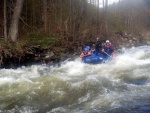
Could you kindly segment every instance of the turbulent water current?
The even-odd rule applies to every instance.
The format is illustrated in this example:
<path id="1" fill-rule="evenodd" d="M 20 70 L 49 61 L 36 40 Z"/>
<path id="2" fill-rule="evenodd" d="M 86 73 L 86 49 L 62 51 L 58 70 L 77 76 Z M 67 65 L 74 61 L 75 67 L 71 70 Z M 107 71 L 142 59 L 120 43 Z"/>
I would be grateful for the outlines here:
<path id="1" fill-rule="evenodd" d="M 150 113 L 150 46 L 142 46 L 140 47 L 134 47 L 127 49 L 123 49 L 118 52 L 116 52 L 116 56 L 114 60 L 105 63 L 93 65 L 87 64 L 82 63 L 80 58 L 71 61 L 69 60 L 62 62 L 60 66 L 40 65 L 34 65 L 26 67 L 22 67 L 15 69 L 0 69 L 0 113 Z"/>

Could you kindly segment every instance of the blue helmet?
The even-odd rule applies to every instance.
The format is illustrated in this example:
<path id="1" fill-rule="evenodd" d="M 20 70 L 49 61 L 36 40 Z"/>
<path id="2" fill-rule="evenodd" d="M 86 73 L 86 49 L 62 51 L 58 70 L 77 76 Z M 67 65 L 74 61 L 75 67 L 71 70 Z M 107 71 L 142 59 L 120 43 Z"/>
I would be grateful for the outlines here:
<path id="1" fill-rule="evenodd" d="M 87 51 L 89 49 L 85 47 L 84 50 L 85 51 Z"/>

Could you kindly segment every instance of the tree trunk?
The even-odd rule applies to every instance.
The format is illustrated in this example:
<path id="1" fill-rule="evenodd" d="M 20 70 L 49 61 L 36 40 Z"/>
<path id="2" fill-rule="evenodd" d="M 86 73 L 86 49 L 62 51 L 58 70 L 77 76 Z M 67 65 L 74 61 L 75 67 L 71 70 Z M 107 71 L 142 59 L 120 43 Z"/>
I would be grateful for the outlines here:
<path id="1" fill-rule="evenodd" d="M 47 15 L 47 0 L 43 0 L 43 7 L 44 19 L 43 18 L 44 24 L 44 30 L 46 34 L 48 32 L 48 28 Z"/>
<path id="2" fill-rule="evenodd" d="M 100 4 L 99 0 L 96 2 L 98 2 L 97 5 L 98 6 L 97 9 L 97 34 L 99 34 L 99 2 Z"/>
<path id="3" fill-rule="evenodd" d="M 81 26 L 81 24 L 83 20 L 83 14 L 85 13 L 86 1 L 84 0 L 81 1 L 83 2 L 80 2 L 81 4 L 79 8 L 80 8 L 79 12 L 79 16 L 78 17 L 75 21 L 75 26 L 74 33 L 75 31 L 74 38 L 77 39 L 79 38 L 79 34 Z M 77 13 L 78 13 L 78 12 L 77 11 Z"/>
<path id="4" fill-rule="evenodd" d="M 105 0 L 103 0 L 103 9 L 105 6 Z"/>
<path id="5" fill-rule="evenodd" d="M 108 0 L 106 0 L 105 2 L 105 6 L 104 19 L 104 23 L 106 35 L 108 32 L 108 27 L 107 22 L 107 18 L 108 6 Z"/>
<path id="6" fill-rule="evenodd" d="M 7 41 L 7 12 L 6 14 L 7 11 L 6 0 L 4 0 L 4 38 L 6 43 Z"/>
<path id="7" fill-rule="evenodd" d="M 14 9 L 13 16 L 12 18 L 10 27 L 9 32 L 9 36 L 12 40 L 14 43 L 16 41 L 18 36 L 18 31 L 19 19 L 22 9 L 23 5 L 23 1 L 25 0 L 17 0 L 16 3 L 16 5 Z"/>

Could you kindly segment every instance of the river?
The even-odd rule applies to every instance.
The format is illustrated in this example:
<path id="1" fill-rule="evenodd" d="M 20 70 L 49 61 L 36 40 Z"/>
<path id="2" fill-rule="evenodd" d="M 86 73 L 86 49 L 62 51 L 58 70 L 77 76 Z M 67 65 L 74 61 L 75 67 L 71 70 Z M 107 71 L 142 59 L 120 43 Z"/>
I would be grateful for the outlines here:
<path id="1" fill-rule="evenodd" d="M 150 46 L 142 46 L 140 47 L 134 47 L 126 49 L 125 48 L 116 53 L 116 57 L 114 60 L 101 64 L 91 65 L 82 63 L 79 57 L 72 61 L 68 61 L 62 62 L 60 66 L 40 65 L 34 65 L 26 67 L 22 67 L 15 69 L 0 69 L 0 113 L 146 113 L 150 112 Z"/>

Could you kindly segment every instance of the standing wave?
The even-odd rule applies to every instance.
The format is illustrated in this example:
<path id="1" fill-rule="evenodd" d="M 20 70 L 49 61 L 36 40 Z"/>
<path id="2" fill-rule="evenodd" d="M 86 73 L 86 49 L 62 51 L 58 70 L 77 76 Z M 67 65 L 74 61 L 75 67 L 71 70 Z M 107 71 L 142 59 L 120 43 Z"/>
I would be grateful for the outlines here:
<path id="1" fill-rule="evenodd" d="M 80 58 L 77 58 L 73 61 L 68 61 L 62 62 L 60 66 L 38 65 L 34 65 L 27 67 L 23 67 L 16 69 L 0 69 L 0 112 L 17 113 L 15 112 L 24 113 L 24 112 L 31 113 L 89 113 L 141 113 L 145 113 L 150 112 L 150 102 L 149 104 L 150 97 L 149 93 L 150 87 L 150 46 L 142 46 L 140 47 L 135 47 L 121 50 L 116 52 L 116 57 L 111 61 L 105 63 L 93 65 L 83 63 Z"/>

